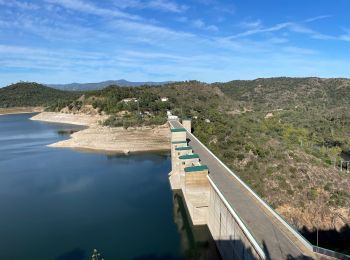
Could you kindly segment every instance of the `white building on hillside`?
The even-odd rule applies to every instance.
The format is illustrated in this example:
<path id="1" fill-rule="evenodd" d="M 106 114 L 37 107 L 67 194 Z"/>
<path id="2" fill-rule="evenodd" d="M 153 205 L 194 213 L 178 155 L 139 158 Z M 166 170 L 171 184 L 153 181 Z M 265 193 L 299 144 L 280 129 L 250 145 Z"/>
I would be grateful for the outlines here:
<path id="1" fill-rule="evenodd" d="M 121 101 L 125 103 L 134 102 L 138 102 L 138 99 L 134 98 L 126 98 Z"/>
<path id="2" fill-rule="evenodd" d="M 167 111 L 167 114 L 168 120 L 178 120 L 178 116 L 172 115 L 171 111 Z"/>

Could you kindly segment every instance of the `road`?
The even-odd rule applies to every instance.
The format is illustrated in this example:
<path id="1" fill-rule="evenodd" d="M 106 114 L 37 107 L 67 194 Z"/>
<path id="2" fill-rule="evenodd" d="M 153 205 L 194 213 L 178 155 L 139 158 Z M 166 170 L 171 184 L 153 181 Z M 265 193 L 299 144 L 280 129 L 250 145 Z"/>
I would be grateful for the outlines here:
<path id="1" fill-rule="evenodd" d="M 189 139 L 189 145 L 193 147 L 193 151 L 200 156 L 201 163 L 208 166 L 209 170 L 209 175 L 211 179 L 219 189 L 230 205 L 243 221 L 246 225 L 257 241 L 264 250 L 268 258 L 273 259 L 307 258 L 296 244 L 300 244 L 298 240 L 288 229 L 284 227 L 282 223 L 259 202 L 213 155 L 212 156 L 202 144 L 197 141 L 191 133 L 187 132 L 187 139 Z M 177 121 L 170 121 L 171 127 L 179 128 L 184 127 Z M 307 250 L 305 247 L 303 251 Z"/>

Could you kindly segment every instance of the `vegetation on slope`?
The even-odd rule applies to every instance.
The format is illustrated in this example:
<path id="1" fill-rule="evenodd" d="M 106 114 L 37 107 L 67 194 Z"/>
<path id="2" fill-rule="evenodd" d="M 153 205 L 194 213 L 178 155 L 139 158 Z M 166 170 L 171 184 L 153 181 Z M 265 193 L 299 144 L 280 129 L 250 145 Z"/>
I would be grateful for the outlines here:
<path id="1" fill-rule="evenodd" d="M 95 99 L 92 106 L 113 116 L 105 124 L 115 126 L 141 125 L 146 121 L 137 115 L 146 111 L 163 118 L 166 110 L 170 108 L 175 115 L 194 118 L 193 123 L 194 132 L 205 144 L 274 207 L 282 213 L 293 223 L 300 228 L 304 225 L 311 228 L 317 225 L 324 228 L 335 227 L 339 228 L 350 221 L 349 214 L 340 211 L 350 208 L 350 194 L 348 190 L 350 182 L 350 176 L 340 170 L 341 153 L 349 153 L 350 139 L 348 135 L 350 128 L 350 116 L 347 112 L 349 99 L 345 94 L 350 88 L 350 81 L 343 79 L 325 79 L 309 78 L 304 79 L 276 78 L 251 81 L 235 81 L 223 84 L 206 84 L 195 81 L 168 84 L 161 87 L 146 87 L 129 89 L 114 87 L 88 94 Z M 123 98 L 138 98 L 138 103 L 122 103 Z M 168 102 L 162 103 L 159 98 L 164 96 L 169 98 Z M 127 116 L 117 116 L 123 111 L 128 111 Z M 315 214 L 321 218 L 312 218 Z"/>
<path id="2" fill-rule="evenodd" d="M 128 87 L 110 86 L 102 90 L 86 92 L 80 104 L 81 107 L 91 106 L 96 111 L 102 114 L 106 114 L 110 116 L 103 124 L 107 126 L 117 127 L 122 126 L 125 128 L 132 126 L 157 125 L 161 125 L 166 123 L 166 111 L 172 108 L 170 101 L 161 102 L 161 97 L 150 91 L 150 87 L 141 87 L 137 88 L 133 87 Z M 76 103 L 73 107 L 77 107 Z"/>
<path id="3" fill-rule="evenodd" d="M 74 100 L 79 97 L 79 94 L 77 93 L 53 89 L 37 83 L 24 82 L 20 82 L 4 88 L 0 88 L 0 108 L 16 107 L 20 107 L 41 106 L 45 107 L 50 106 L 56 106 L 61 103 L 65 103 L 70 102 Z"/>
<path id="4" fill-rule="evenodd" d="M 261 196 L 293 224 L 300 228 L 304 226 L 312 228 L 317 226 L 322 229 L 339 228 L 350 223 L 350 194 L 348 190 L 350 183 L 350 174 L 346 174 L 346 169 L 340 170 L 341 154 L 350 154 L 350 125 L 349 102 L 350 80 L 343 79 L 295 78 L 272 78 L 249 81 L 234 81 L 226 83 L 207 84 L 195 81 L 171 83 L 161 86 L 130 88 L 111 86 L 102 90 L 87 92 L 81 97 L 72 102 L 69 97 L 63 102 L 55 104 L 49 108 L 59 112 L 62 108 L 66 112 L 85 112 L 88 108 L 96 113 L 111 115 L 104 125 L 127 127 L 138 125 L 162 124 L 166 121 L 165 114 L 169 109 L 176 115 L 193 118 L 193 129 L 196 135 L 203 142 Z M 138 101 L 125 102 L 126 98 L 133 98 Z M 168 101 L 162 102 L 160 97 L 167 97 Z"/>

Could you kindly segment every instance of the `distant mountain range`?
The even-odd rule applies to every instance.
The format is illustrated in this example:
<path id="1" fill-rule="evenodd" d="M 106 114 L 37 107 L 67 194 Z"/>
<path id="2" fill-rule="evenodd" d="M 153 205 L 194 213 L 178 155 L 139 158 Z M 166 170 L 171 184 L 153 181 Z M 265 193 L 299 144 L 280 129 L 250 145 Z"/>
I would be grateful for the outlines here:
<path id="1" fill-rule="evenodd" d="M 46 84 L 47 86 L 58 89 L 63 90 L 75 91 L 90 90 L 95 90 L 102 89 L 108 86 L 112 85 L 116 85 L 124 87 L 135 87 L 145 85 L 153 85 L 151 86 L 160 85 L 171 83 L 171 81 L 161 82 L 132 82 L 122 79 L 120 80 L 113 80 L 105 81 L 97 83 L 82 83 L 60 84 Z"/>

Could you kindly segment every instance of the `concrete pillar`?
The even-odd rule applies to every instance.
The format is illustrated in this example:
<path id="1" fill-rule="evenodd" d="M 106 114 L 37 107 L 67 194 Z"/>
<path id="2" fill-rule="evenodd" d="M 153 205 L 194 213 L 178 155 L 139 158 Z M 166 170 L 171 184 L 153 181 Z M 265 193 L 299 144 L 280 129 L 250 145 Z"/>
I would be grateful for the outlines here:
<path id="1" fill-rule="evenodd" d="M 175 167 L 178 156 L 176 152 L 176 148 L 182 147 L 186 147 L 187 145 L 187 141 L 185 140 L 181 140 L 183 141 L 175 141 L 171 142 L 171 156 L 172 170 L 174 171 L 176 167 Z"/>
<path id="2" fill-rule="evenodd" d="M 176 166 L 175 165 L 178 158 L 178 156 L 175 151 L 178 147 L 187 146 L 186 135 L 186 129 L 184 128 L 172 128 L 171 131 L 171 152 L 172 166 L 172 170 L 175 170 Z"/>
<path id="3" fill-rule="evenodd" d="M 197 154 L 189 154 L 185 155 L 179 156 L 180 162 L 180 171 L 183 172 L 186 167 L 195 166 L 196 166 L 200 165 L 199 160 L 199 155 Z"/>
<path id="4" fill-rule="evenodd" d="M 199 165 L 197 166 L 193 166 L 187 167 L 183 170 L 185 170 L 186 180 L 186 190 L 189 188 L 198 188 L 204 190 L 210 189 L 209 188 L 209 183 L 207 178 L 208 174 L 208 167 L 205 165 Z"/>
<path id="5" fill-rule="evenodd" d="M 182 124 L 187 131 L 191 133 L 191 119 L 183 119 L 182 122 Z"/>
<path id="6" fill-rule="evenodd" d="M 195 166 L 185 167 L 184 181 L 182 184 L 182 190 L 186 201 L 186 205 L 193 224 L 194 225 L 203 225 L 207 224 L 208 210 L 210 193 L 209 190 L 209 183 L 207 178 L 208 174 L 208 167 L 204 165 L 199 165 Z"/>
<path id="7" fill-rule="evenodd" d="M 171 131 L 171 141 L 173 142 L 182 141 L 186 140 L 186 129 L 184 128 L 172 128 Z"/>

